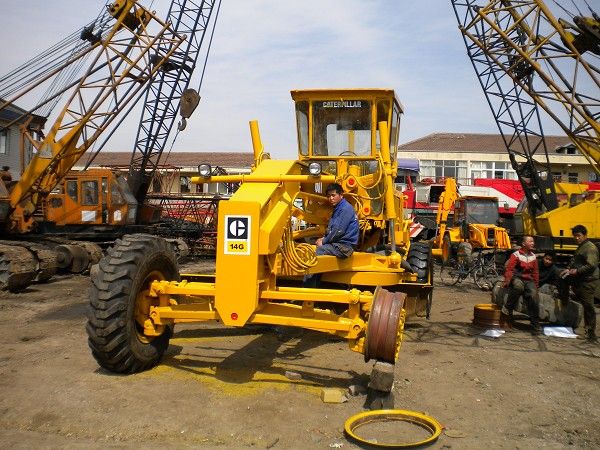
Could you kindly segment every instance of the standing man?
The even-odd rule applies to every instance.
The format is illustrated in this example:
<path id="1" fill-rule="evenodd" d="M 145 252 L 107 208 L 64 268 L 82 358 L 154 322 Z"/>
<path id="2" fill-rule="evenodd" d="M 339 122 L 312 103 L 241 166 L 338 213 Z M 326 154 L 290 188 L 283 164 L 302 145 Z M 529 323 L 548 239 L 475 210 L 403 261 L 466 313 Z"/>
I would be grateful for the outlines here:
<path id="1" fill-rule="evenodd" d="M 347 200 L 343 198 L 343 187 L 336 182 L 327 186 L 326 191 L 326 195 L 330 203 L 334 209 L 331 217 L 324 237 L 317 239 L 316 244 L 316 255 L 331 255 L 340 258 L 346 258 L 352 255 L 354 248 L 358 242 L 359 232 L 359 226 L 356 212 Z M 320 274 L 311 274 L 304 277 L 304 287 L 317 287 L 320 276 Z"/>
<path id="2" fill-rule="evenodd" d="M 539 283 L 539 270 L 536 256 L 533 250 L 535 245 L 533 237 L 527 235 L 523 237 L 521 248 L 513 253 L 512 253 L 507 262 L 504 277 L 504 287 L 509 289 L 507 301 L 502 309 L 503 320 L 511 325 L 513 320 L 513 311 L 521 294 L 527 305 L 528 314 L 530 318 L 532 329 L 532 334 L 536 335 L 540 334 L 538 298 L 537 290 Z"/>
<path id="3" fill-rule="evenodd" d="M 597 283 L 600 275 L 598 266 L 599 262 L 599 254 L 598 249 L 595 244 L 587 239 L 587 230 L 585 226 L 581 225 L 577 225 L 572 228 L 572 233 L 578 246 L 569 267 L 562 272 L 561 276 L 567 278 L 572 287 L 577 301 L 582 304 L 584 311 L 584 317 L 585 337 L 588 341 L 597 342 L 596 331 L 596 316 L 594 306 L 594 296 Z"/>

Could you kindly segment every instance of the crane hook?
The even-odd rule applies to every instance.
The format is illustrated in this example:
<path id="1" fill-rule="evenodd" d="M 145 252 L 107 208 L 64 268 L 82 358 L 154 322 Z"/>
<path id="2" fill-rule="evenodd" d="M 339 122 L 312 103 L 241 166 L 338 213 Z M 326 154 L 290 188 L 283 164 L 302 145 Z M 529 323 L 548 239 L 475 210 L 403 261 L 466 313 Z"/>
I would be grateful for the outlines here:
<path id="1" fill-rule="evenodd" d="M 195 89 L 189 88 L 184 90 L 181 96 L 180 101 L 180 110 L 181 120 L 178 126 L 179 131 L 183 131 L 187 125 L 186 119 L 190 117 L 195 110 L 199 103 L 201 97 Z"/>

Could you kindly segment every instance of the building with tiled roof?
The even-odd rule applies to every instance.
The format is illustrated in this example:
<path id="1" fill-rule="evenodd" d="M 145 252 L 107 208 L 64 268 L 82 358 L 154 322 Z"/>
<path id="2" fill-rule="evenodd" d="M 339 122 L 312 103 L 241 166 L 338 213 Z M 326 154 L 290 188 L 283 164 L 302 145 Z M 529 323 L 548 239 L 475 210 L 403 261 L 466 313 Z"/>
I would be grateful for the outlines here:
<path id="1" fill-rule="evenodd" d="M 491 178 L 516 179 L 516 173 L 512 168 L 504 142 L 500 134 L 446 133 L 434 133 L 399 146 L 398 156 L 402 158 L 411 158 L 419 160 L 420 179 L 429 178 L 434 180 L 445 177 L 454 177 L 464 184 L 468 184 L 473 178 Z M 546 136 L 546 141 L 552 174 L 556 180 L 573 182 L 596 181 L 596 174 L 586 159 L 575 147 L 567 137 L 559 136 Z M 539 155 L 541 161 L 543 156 Z"/>
<path id="2" fill-rule="evenodd" d="M 248 173 L 253 162 L 253 153 L 249 152 L 175 152 L 167 153 L 165 152 L 161 158 L 160 164 L 164 166 L 174 166 L 186 171 L 196 171 L 199 164 L 207 163 L 213 166 L 219 166 L 231 173 Z M 94 158 L 91 167 L 127 167 L 131 164 L 132 152 L 100 152 Z M 76 166 L 75 169 L 83 168 L 88 162 L 91 156 L 84 156 Z"/>
<path id="3" fill-rule="evenodd" d="M 455 177 L 461 184 L 469 184 L 476 178 L 517 179 L 516 174 L 511 165 L 503 139 L 499 134 L 454 133 L 434 133 L 399 146 L 398 159 L 404 162 L 398 166 L 413 171 L 418 167 L 420 179 L 438 180 L 445 177 Z M 190 180 L 197 172 L 198 165 L 204 163 L 223 168 L 229 174 L 249 173 L 253 160 L 253 152 L 172 152 L 161 157 L 161 172 L 169 175 L 172 180 L 167 183 L 169 187 L 163 188 L 173 192 L 220 192 L 225 190 L 225 186 L 206 185 L 196 186 L 191 185 Z M 556 180 L 573 182 L 596 181 L 596 175 L 584 156 L 580 154 L 568 138 L 559 136 L 547 136 L 546 141 L 548 148 L 552 173 Z M 131 160 L 131 152 L 100 152 L 95 157 L 90 166 L 122 169 L 127 170 Z M 74 169 L 82 169 L 87 163 L 89 157 L 84 156 Z"/>
<path id="4" fill-rule="evenodd" d="M 157 175 L 154 180 L 158 180 L 154 192 L 160 191 L 174 193 L 186 193 L 190 192 L 203 193 L 225 193 L 229 190 L 224 183 L 212 184 L 192 185 L 190 177 L 198 175 L 198 164 L 209 164 L 214 168 L 219 167 L 229 174 L 243 174 L 250 173 L 250 168 L 254 161 L 253 153 L 249 152 L 172 152 L 162 154 Z M 84 155 L 73 169 L 80 170 L 87 166 L 90 160 L 89 167 L 98 168 L 108 168 L 127 171 L 131 163 L 132 152 L 101 152 L 95 155 Z"/>
<path id="5" fill-rule="evenodd" d="M 8 166 L 13 179 L 18 180 L 22 172 L 33 156 L 33 146 L 27 139 L 23 137 L 23 127 L 25 127 L 27 132 L 34 139 L 40 139 L 40 133 L 44 126 L 46 119 L 38 115 L 30 113 L 14 104 L 10 104 L 5 107 L 6 101 L 0 97 L 0 105 L 4 105 L 0 112 L 0 167 Z"/>

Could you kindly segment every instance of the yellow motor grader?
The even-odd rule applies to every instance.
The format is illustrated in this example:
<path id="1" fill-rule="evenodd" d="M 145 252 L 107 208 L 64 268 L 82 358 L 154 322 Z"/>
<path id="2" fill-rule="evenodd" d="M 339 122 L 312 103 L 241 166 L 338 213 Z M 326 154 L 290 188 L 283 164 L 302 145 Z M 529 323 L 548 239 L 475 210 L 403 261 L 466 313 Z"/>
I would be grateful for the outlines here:
<path id="1" fill-rule="evenodd" d="M 257 122 L 250 123 L 255 160 L 251 175 L 212 176 L 209 165 L 199 165 L 199 175 L 191 180 L 195 183 L 216 182 L 240 182 L 240 187 L 228 201 L 219 204 L 216 270 L 212 275 L 180 274 L 170 246 L 161 238 L 143 234 L 128 235 L 119 240 L 94 270 L 87 329 L 92 353 L 102 367 L 114 372 L 127 373 L 142 371 L 157 364 L 167 347 L 175 324 L 216 320 L 227 326 L 242 327 L 249 323 L 301 327 L 347 338 L 351 350 L 364 354 L 364 358 L 395 364 L 401 344 L 404 324 L 407 315 L 428 315 L 432 292 L 432 259 L 429 245 L 409 241 L 409 221 L 403 220 L 403 195 L 393 189 L 397 168 L 397 145 L 402 106 L 391 89 L 345 89 L 341 90 L 292 90 L 296 113 L 298 141 L 298 160 L 273 160 L 263 149 Z M 326 185 L 335 181 L 344 187 L 344 196 L 355 208 L 360 223 L 360 239 L 355 252 L 350 257 L 316 256 L 313 239 L 324 235 L 332 211 L 325 196 Z M 302 282 L 304 275 L 321 273 L 321 283 L 318 288 L 304 288 Z"/>

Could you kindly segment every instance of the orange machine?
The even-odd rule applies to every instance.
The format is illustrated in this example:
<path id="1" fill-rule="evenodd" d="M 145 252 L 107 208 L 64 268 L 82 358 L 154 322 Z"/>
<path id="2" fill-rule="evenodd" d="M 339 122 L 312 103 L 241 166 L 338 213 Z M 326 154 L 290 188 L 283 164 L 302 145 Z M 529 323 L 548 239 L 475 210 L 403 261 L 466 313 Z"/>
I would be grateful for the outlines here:
<path id="1" fill-rule="evenodd" d="M 48 196 L 43 203 L 42 209 L 45 222 L 62 227 L 73 225 L 123 225 L 135 223 L 137 202 L 131 193 L 125 179 L 122 175 L 107 169 L 94 169 L 83 172 L 69 172 L 61 183 Z"/>

